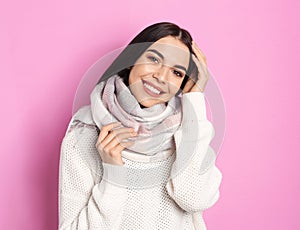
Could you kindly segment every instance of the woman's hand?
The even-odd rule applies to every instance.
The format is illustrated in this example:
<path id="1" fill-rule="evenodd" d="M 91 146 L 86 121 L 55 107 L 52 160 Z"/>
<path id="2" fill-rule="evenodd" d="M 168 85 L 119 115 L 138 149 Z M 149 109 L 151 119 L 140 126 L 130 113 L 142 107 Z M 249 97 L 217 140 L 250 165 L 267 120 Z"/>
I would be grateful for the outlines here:
<path id="1" fill-rule="evenodd" d="M 103 162 L 111 164 L 120 165 L 124 165 L 121 154 L 122 150 L 134 144 L 134 142 L 132 141 L 126 141 L 127 138 L 136 136 L 137 135 L 134 131 L 134 129 L 125 127 L 119 128 L 117 128 L 121 125 L 119 122 L 115 122 L 105 126 L 103 126 L 100 132 L 96 145 L 96 147 L 100 155 Z"/>
<path id="2" fill-rule="evenodd" d="M 192 54 L 193 61 L 194 61 L 198 69 L 198 75 L 196 75 L 197 71 L 193 71 L 183 90 L 183 93 L 194 92 L 204 92 L 209 76 L 206 61 L 206 57 L 193 40 L 192 45 L 193 50 L 196 55 Z"/>

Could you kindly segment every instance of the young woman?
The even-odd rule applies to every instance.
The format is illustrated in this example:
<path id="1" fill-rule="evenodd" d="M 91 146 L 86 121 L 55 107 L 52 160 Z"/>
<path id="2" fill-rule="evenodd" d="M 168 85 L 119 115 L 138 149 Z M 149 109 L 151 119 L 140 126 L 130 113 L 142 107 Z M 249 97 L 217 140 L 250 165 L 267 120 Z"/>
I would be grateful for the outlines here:
<path id="1" fill-rule="evenodd" d="M 108 68 L 90 94 L 91 104 L 80 108 L 72 118 L 61 146 L 59 181 L 59 229 L 102 229 L 112 230 L 127 229 L 148 230 L 164 229 L 192 230 L 207 229 L 202 217 L 203 211 L 214 205 L 219 197 L 219 188 L 222 178 L 221 172 L 215 165 L 216 154 L 209 144 L 214 135 L 214 128 L 207 118 L 205 106 L 204 90 L 209 77 L 205 57 L 193 40 L 189 32 L 172 23 L 163 22 L 151 25 L 138 34 Z"/>

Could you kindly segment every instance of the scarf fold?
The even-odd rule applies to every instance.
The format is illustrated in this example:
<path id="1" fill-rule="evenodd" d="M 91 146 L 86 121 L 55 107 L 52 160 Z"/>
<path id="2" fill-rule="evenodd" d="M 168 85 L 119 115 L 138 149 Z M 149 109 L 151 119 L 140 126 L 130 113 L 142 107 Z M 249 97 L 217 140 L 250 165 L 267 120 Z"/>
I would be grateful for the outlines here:
<path id="1" fill-rule="evenodd" d="M 139 103 L 129 89 L 118 75 L 114 75 L 106 81 L 103 81 L 96 85 L 90 96 L 91 102 L 91 110 L 93 119 L 100 130 L 104 126 L 114 122 L 121 122 L 123 127 L 132 127 L 138 135 L 127 139 L 135 143 L 127 149 L 140 154 L 149 155 L 154 155 L 159 152 L 162 151 L 175 148 L 175 144 L 173 136 L 176 130 L 179 128 L 182 116 L 181 107 L 181 102 L 179 98 L 175 96 L 170 99 L 166 105 L 162 103 L 146 108 L 141 108 Z"/>

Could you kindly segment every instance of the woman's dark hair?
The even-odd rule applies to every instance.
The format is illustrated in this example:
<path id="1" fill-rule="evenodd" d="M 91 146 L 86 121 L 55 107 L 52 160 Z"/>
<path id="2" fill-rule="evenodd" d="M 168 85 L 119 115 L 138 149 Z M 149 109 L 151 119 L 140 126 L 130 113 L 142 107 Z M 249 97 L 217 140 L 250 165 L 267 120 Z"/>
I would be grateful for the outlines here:
<path id="1" fill-rule="evenodd" d="M 178 38 L 181 42 L 187 46 L 190 52 L 190 57 L 189 66 L 186 74 L 182 84 L 180 88 L 183 89 L 188 79 L 192 70 L 196 68 L 196 66 L 193 60 L 191 55 L 194 54 L 192 47 L 192 38 L 190 34 L 187 30 L 181 28 L 175 24 L 168 22 L 160 22 L 147 27 L 138 34 L 119 55 L 108 68 L 97 83 L 106 80 L 111 76 L 117 74 L 122 78 L 124 82 L 127 86 L 129 85 L 128 81 L 129 75 L 131 68 L 137 60 L 146 50 L 149 47 L 158 40 L 167 36 L 172 36 Z"/>

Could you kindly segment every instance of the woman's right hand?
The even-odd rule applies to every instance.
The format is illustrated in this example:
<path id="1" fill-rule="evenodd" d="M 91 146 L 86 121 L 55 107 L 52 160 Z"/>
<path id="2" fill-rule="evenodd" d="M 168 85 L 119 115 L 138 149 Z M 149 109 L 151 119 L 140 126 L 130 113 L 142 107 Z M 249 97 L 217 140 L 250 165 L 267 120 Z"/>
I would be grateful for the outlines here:
<path id="1" fill-rule="evenodd" d="M 185 85 L 184 90 L 183 88 L 183 93 L 196 92 L 204 92 L 207 82 L 209 78 L 208 70 L 207 66 L 206 57 L 194 41 L 193 40 L 192 45 L 193 50 L 196 55 L 192 54 L 192 58 L 197 67 L 198 73 L 196 77 L 195 70 L 191 75 L 191 76 Z"/>
<path id="2" fill-rule="evenodd" d="M 124 163 L 122 159 L 121 153 L 125 148 L 130 146 L 134 144 L 134 142 L 132 141 L 126 141 L 127 138 L 136 136 L 137 134 L 134 130 L 133 128 L 122 127 L 118 128 L 122 124 L 118 122 L 114 122 L 102 127 L 98 139 L 96 143 L 96 147 L 98 151 L 103 162 L 111 164 L 120 165 L 124 165 Z"/>

